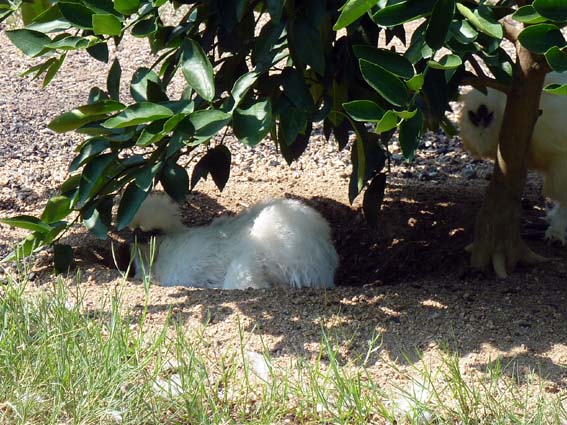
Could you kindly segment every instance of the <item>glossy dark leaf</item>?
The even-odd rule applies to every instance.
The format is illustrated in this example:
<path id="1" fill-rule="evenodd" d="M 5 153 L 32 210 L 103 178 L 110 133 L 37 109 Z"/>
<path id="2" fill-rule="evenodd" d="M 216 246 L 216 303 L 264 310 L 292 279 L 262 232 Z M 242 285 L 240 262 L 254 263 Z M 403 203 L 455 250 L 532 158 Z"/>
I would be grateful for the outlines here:
<path id="1" fill-rule="evenodd" d="M 188 84 L 202 97 L 206 100 L 211 101 L 215 95 L 215 90 L 213 72 L 212 66 L 207 56 L 199 44 L 189 38 L 183 42 L 183 48 L 182 71 Z"/>
<path id="2" fill-rule="evenodd" d="M 555 46 L 548 50 L 545 54 L 546 59 L 548 63 L 553 70 L 557 72 L 563 72 L 567 71 L 567 53 L 563 50 Z"/>
<path id="3" fill-rule="evenodd" d="M 173 111 L 165 106 L 148 102 L 141 102 L 128 107 L 118 114 L 118 115 L 107 120 L 103 123 L 103 127 L 111 129 L 128 127 L 148 122 L 170 117 L 173 115 Z"/>
<path id="4" fill-rule="evenodd" d="M 222 191 L 228 181 L 230 175 L 231 155 L 230 151 L 223 145 L 219 145 L 206 153 L 195 166 L 191 178 L 191 189 L 192 191 L 201 178 L 206 179 L 209 174 L 210 174 L 218 189 Z"/>
<path id="5" fill-rule="evenodd" d="M 160 181 L 167 194 L 177 201 L 180 202 L 184 201 L 189 191 L 189 177 L 186 169 L 177 164 L 171 163 L 167 163 L 164 167 L 160 175 Z"/>
<path id="6" fill-rule="evenodd" d="M 94 15 L 94 11 L 80 3 L 64 2 L 59 2 L 58 5 L 61 12 L 63 16 L 77 28 L 86 29 L 93 29 L 92 16 Z"/>
<path id="7" fill-rule="evenodd" d="M 26 215 L 22 215 L 10 218 L 6 218 L 0 219 L 0 222 L 10 226 L 32 231 L 44 234 L 51 230 L 51 226 L 41 221 L 37 218 L 32 216 Z"/>
<path id="8" fill-rule="evenodd" d="M 49 224 L 60 221 L 66 217 L 71 211 L 71 201 L 68 197 L 64 196 L 56 196 L 49 199 L 47 203 L 41 216 L 41 221 Z"/>
<path id="9" fill-rule="evenodd" d="M 233 129 L 236 137 L 243 143 L 249 146 L 254 146 L 263 140 L 269 132 L 273 123 L 271 103 L 269 99 L 258 102 L 246 109 L 236 109 L 233 118 Z"/>
<path id="10" fill-rule="evenodd" d="M 286 97 L 298 108 L 306 112 L 311 112 L 314 108 L 314 103 L 309 89 L 301 72 L 293 68 L 287 67 L 282 73 L 282 84 Z"/>
<path id="11" fill-rule="evenodd" d="M 336 23 L 334 24 L 333 29 L 336 31 L 346 27 L 358 19 L 374 6 L 377 2 L 374 0 L 347 0 L 341 8 L 341 13 Z"/>
<path id="12" fill-rule="evenodd" d="M 86 49 L 88 54 L 99 61 L 106 63 L 108 62 L 109 58 L 109 54 L 108 47 L 106 43 L 98 43 Z"/>
<path id="13" fill-rule="evenodd" d="M 374 102 L 367 100 L 355 100 L 355 101 L 344 103 L 343 107 L 348 114 L 356 121 L 363 122 L 378 122 L 382 118 L 384 114 L 384 110 Z"/>
<path id="14" fill-rule="evenodd" d="M 416 150 L 418 146 L 423 124 L 423 115 L 419 109 L 417 113 L 413 118 L 404 121 L 400 124 L 399 139 L 403 154 L 406 159 L 411 160 L 414 158 Z"/>
<path id="15" fill-rule="evenodd" d="M 384 198 L 386 183 L 386 174 L 381 173 L 374 177 L 365 191 L 363 202 L 363 211 L 367 222 L 371 227 L 375 227 L 378 223 L 378 220 L 381 208 Z"/>
<path id="16" fill-rule="evenodd" d="M 394 52 L 384 49 L 379 49 L 371 46 L 363 45 L 353 45 L 353 50 L 358 59 L 363 59 L 367 61 L 378 65 L 390 72 L 398 76 L 409 79 L 413 77 L 414 71 L 412 64 L 404 57 Z"/>
<path id="17" fill-rule="evenodd" d="M 114 36 L 120 35 L 122 31 L 122 24 L 120 20 L 115 16 L 110 14 L 93 14 L 92 17 L 92 22 L 93 32 L 96 34 L 100 34 Z"/>
<path id="18" fill-rule="evenodd" d="M 373 15 L 372 19 L 379 25 L 387 27 L 392 27 L 411 21 L 418 19 L 431 13 L 431 12 L 436 0 L 407 0 L 389 5 L 379 10 Z"/>
<path id="19" fill-rule="evenodd" d="M 544 54 L 553 47 L 563 48 L 566 44 L 565 39 L 560 30 L 554 24 L 538 24 L 536 25 L 528 26 L 520 33 L 518 39 L 523 46 L 534 53 Z"/>
<path id="20" fill-rule="evenodd" d="M 107 78 L 107 90 L 109 95 L 111 99 L 115 100 L 119 100 L 120 90 L 120 83 L 122 71 L 119 61 L 115 59 L 112 64 L 109 72 Z"/>
<path id="21" fill-rule="evenodd" d="M 567 3 L 563 0 L 534 0 L 533 4 L 533 8 L 542 16 L 552 21 L 559 22 L 563 22 L 567 21 Z"/>
<path id="22" fill-rule="evenodd" d="M 85 227 L 89 230 L 89 232 L 99 239 L 106 240 L 108 231 L 111 225 L 112 215 L 113 197 L 106 197 L 96 202 L 90 203 L 82 209 L 81 213 Z"/>
<path id="23" fill-rule="evenodd" d="M 54 250 L 54 269 L 56 273 L 67 273 L 73 264 L 73 250 L 71 246 L 66 244 L 55 244 L 53 248 Z"/>
<path id="24" fill-rule="evenodd" d="M 297 135 L 295 139 L 290 143 L 280 143 L 280 148 L 282 155 L 287 163 L 289 165 L 300 157 L 306 149 L 308 145 L 312 130 L 312 124 L 307 122 L 307 127 L 304 132 Z"/>
<path id="25" fill-rule="evenodd" d="M 79 186 L 78 198 L 76 202 L 77 206 L 82 207 L 84 203 L 91 195 L 94 188 L 108 177 L 105 172 L 106 168 L 115 160 L 115 155 L 111 153 L 100 155 L 95 157 L 86 164 L 81 175 Z"/>
<path id="26" fill-rule="evenodd" d="M 34 57 L 44 50 L 45 46 L 51 43 L 51 39 L 46 35 L 40 32 L 27 29 L 17 29 L 15 30 L 6 31 L 6 34 L 10 41 L 27 56 Z"/>
<path id="27" fill-rule="evenodd" d="M 360 61 L 360 68 L 363 76 L 367 83 L 373 88 L 385 99 L 394 105 L 399 106 L 404 106 L 409 100 L 408 93 L 405 84 L 395 75 L 380 66 L 361 59 Z"/>
<path id="28" fill-rule="evenodd" d="M 425 40 L 429 46 L 434 50 L 438 50 L 444 45 L 453 17 L 455 10 L 455 0 L 437 0 L 434 6 L 432 14 L 425 33 Z"/>
<path id="29" fill-rule="evenodd" d="M 124 15 L 129 15 L 134 13 L 137 11 L 140 4 L 140 0 L 114 0 L 114 6 L 115 10 Z"/>
<path id="30" fill-rule="evenodd" d="M 320 34 L 317 28 L 313 27 L 307 18 L 298 17 L 295 21 L 293 27 L 293 31 L 291 35 L 291 39 L 293 50 L 295 54 L 301 63 L 311 66 L 319 75 L 324 75 L 325 71 L 325 59 L 323 42 Z"/>

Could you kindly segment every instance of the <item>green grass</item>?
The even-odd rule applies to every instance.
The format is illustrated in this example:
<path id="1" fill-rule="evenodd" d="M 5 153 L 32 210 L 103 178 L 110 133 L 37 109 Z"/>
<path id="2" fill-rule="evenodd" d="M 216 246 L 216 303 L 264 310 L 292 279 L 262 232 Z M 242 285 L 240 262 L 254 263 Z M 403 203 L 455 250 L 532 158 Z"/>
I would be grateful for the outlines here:
<path id="1" fill-rule="evenodd" d="M 419 361 L 406 373 L 410 383 L 402 388 L 380 387 L 367 369 L 340 361 L 331 336 L 321 333 L 321 352 L 316 362 L 301 358 L 284 365 L 277 359 L 247 351 L 247 334 L 241 330 L 235 337 L 240 339 L 239 350 L 217 348 L 205 335 L 204 329 L 190 329 L 171 317 L 158 329 L 145 326 L 146 312 L 131 316 L 123 307 L 120 287 L 109 295 L 107 302 L 99 311 L 89 311 L 80 291 L 80 285 L 67 287 L 60 281 L 35 296 L 25 291 L 25 284 L 10 280 L 0 288 L 0 424 L 16 424 L 185 423 L 189 424 L 232 423 L 268 424 L 273 423 L 311 424 L 320 423 L 360 424 L 377 423 L 494 424 L 559 424 L 566 415 L 559 395 L 548 394 L 528 376 L 523 376 L 521 385 L 509 374 L 515 367 L 494 362 L 480 378 L 472 381 L 464 378 L 459 367 L 459 355 L 445 354 L 435 371 Z M 379 348 L 378 337 L 368 347 L 369 353 Z"/>

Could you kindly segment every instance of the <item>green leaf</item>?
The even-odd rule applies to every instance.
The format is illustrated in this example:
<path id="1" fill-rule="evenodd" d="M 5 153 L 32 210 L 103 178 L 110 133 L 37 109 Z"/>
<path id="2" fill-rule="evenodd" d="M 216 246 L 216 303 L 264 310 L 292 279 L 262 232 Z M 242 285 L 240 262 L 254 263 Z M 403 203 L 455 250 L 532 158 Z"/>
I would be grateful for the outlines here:
<path id="1" fill-rule="evenodd" d="M 141 102 L 128 107 L 116 116 L 105 121 L 102 125 L 103 127 L 112 129 L 115 128 L 122 128 L 170 117 L 174 114 L 169 108 L 157 104 L 146 102 Z"/>
<path id="2" fill-rule="evenodd" d="M 281 75 L 283 89 L 286 96 L 296 107 L 306 112 L 312 112 L 315 106 L 309 88 L 306 83 L 302 72 L 296 69 L 287 66 L 283 71 Z"/>
<path id="3" fill-rule="evenodd" d="M 166 133 L 164 133 L 164 127 L 166 120 L 165 119 L 161 120 L 155 121 L 148 125 L 144 128 L 136 142 L 136 145 L 144 147 L 148 146 L 161 140 L 165 137 Z"/>
<path id="4" fill-rule="evenodd" d="M 160 181 L 167 194 L 175 200 L 179 202 L 183 201 L 189 191 L 189 177 L 185 168 L 175 163 L 169 163 L 164 166 L 160 176 Z"/>
<path id="5" fill-rule="evenodd" d="M 35 18 L 32 23 L 26 25 L 27 29 L 38 31 L 44 33 L 64 31 L 72 27 L 71 26 L 70 22 L 64 18 L 57 4 L 55 4 Z"/>
<path id="6" fill-rule="evenodd" d="M 215 95 L 215 90 L 213 72 L 212 66 L 208 58 L 203 50 L 198 43 L 190 39 L 185 39 L 182 44 L 183 53 L 182 62 L 182 71 L 188 84 L 204 99 L 211 102 Z"/>
<path id="7" fill-rule="evenodd" d="M 104 138 L 97 137 L 87 140 L 82 146 L 79 154 L 74 158 L 69 167 L 69 171 L 72 172 L 76 171 L 84 162 L 96 155 L 97 155 L 105 150 L 110 147 L 110 142 Z"/>
<path id="8" fill-rule="evenodd" d="M 23 23 L 27 26 L 29 24 L 38 16 L 45 12 L 49 7 L 50 5 L 48 0 L 30 0 L 21 3 L 20 8 Z M 0 3 L 0 7 L 3 6 L 4 2 Z"/>
<path id="9" fill-rule="evenodd" d="M 431 13 L 431 12 L 436 0 L 406 0 L 385 7 L 377 11 L 372 17 L 375 23 L 381 26 L 390 27 L 394 27 L 404 23 L 418 19 Z"/>
<path id="10" fill-rule="evenodd" d="M 432 14 L 427 26 L 425 34 L 425 42 L 434 50 L 438 50 L 444 45 L 455 11 L 455 0 L 437 0 L 433 9 Z"/>
<path id="11" fill-rule="evenodd" d="M 101 155 L 95 157 L 86 164 L 81 175 L 81 180 L 80 178 L 78 197 L 75 206 L 82 207 L 85 201 L 90 197 L 93 190 L 103 179 L 107 177 L 105 172 L 115 159 L 115 153 L 109 153 Z"/>
<path id="12" fill-rule="evenodd" d="M 83 37 L 69 36 L 64 36 L 66 37 L 55 39 L 50 43 L 45 46 L 46 47 L 52 49 L 70 50 L 74 50 L 86 47 L 89 43 L 88 39 Z"/>
<path id="13" fill-rule="evenodd" d="M 355 121 L 362 122 L 379 122 L 383 116 L 385 112 L 381 107 L 374 102 L 369 100 L 357 100 L 342 104 L 343 108 Z"/>
<path id="14" fill-rule="evenodd" d="M 251 87 L 252 87 L 259 77 L 259 72 L 253 71 L 242 75 L 237 79 L 231 91 L 231 94 L 234 100 L 233 109 L 237 108 L 248 92 Z"/>
<path id="15" fill-rule="evenodd" d="M 404 106 L 408 103 L 409 99 L 408 93 L 405 84 L 396 76 L 380 66 L 379 66 L 362 59 L 359 61 L 362 74 L 366 82 L 380 94 L 385 99 L 396 106 Z"/>
<path id="16" fill-rule="evenodd" d="M 48 124 L 48 128 L 59 133 L 77 129 L 88 123 L 105 118 L 110 113 L 119 111 L 125 108 L 125 106 L 119 102 L 111 100 L 103 100 L 90 105 L 85 105 L 65 113 L 57 117 Z"/>
<path id="17" fill-rule="evenodd" d="M 112 64 L 109 72 L 107 78 L 107 89 L 109 96 L 113 99 L 117 101 L 119 100 L 120 88 L 120 82 L 122 71 L 118 58 L 115 58 Z"/>
<path id="18" fill-rule="evenodd" d="M 283 139 L 285 145 L 289 146 L 293 144 L 299 134 L 304 131 L 308 124 L 308 115 L 306 112 L 291 105 L 290 105 L 279 111 L 280 131 L 280 139 Z"/>
<path id="19" fill-rule="evenodd" d="M 547 93 L 556 95 L 567 96 L 567 84 L 563 85 L 555 84 L 550 84 L 543 89 Z"/>
<path id="20" fill-rule="evenodd" d="M 266 0 L 267 5 L 268 7 L 268 11 L 270 15 L 272 21 L 277 24 L 281 19 L 283 10 L 285 3 L 286 0 Z"/>
<path id="21" fill-rule="evenodd" d="M 6 31 L 7 36 L 13 44 L 27 56 L 34 57 L 44 50 L 45 46 L 51 43 L 51 39 L 46 35 L 37 31 L 26 29 L 17 29 L 15 30 Z"/>
<path id="22" fill-rule="evenodd" d="M 519 35 L 519 41 L 524 47 L 533 52 L 539 54 L 543 54 L 553 47 L 557 47 L 561 48 L 565 47 L 565 40 L 560 30 L 554 24 L 538 24 L 536 25 L 526 27 Z"/>
<path id="23" fill-rule="evenodd" d="M 213 149 L 209 150 L 199 161 L 194 167 L 191 178 L 191 190 L 193 190 L 197 183 L 202 179 L 206 179 L 209 174 L 211 175 L 218 189 L 222 192 L 230 176 L 231 154 L 227 147 L 223 145 L 219 145 Z"/>
<path id="24" fill-rule="evenodd" d="M 263 140 L 269 132 L 272 125 L 272 109 L 270 100 L 266 99 L 258 102 L 246 109 L 236 109 L 233 118 L 233 128 L 235 136 L 243 143 L 249 146 L 254 146 Z"/>
<path id="25" fill-rule="evenodd" d="M 468 21 L 464 20 L 454 20 L 452 24 L 450 30 L 452 34 L 459 43 L 466 45 L 475 41 L 478 37 L 478 33 Z"/>
<path id="26" fill-rule="evenodd" d="M 567 5 L 565 0 L 534 0 L 533 5 L 534 9 L 542 16 L 552 21 L 559 22 L 563 22 L 567 21 Z"/>
<path id="27" fill-rule="evenodd" d="M 480 13 L 478 9 L 472 10 L 460 3 L 457 3 L 456 6 L 459 12 L 475 27 L 481 32 L 494 38 L 498 39 L 502 39 L 503 35 L 503 29 L 500 23 L 486 12 Z"/>
<path id="28" fill-rule="evenodd" d="M 95 13 L 91 9 L 79 3 L 65 2 L 59 2 L 58 5 L 61 12 L 63 16 L 77 28 L 85 29 L 89 30 L 92 29 L 92 17 Z"/>
<path id="29" fill-rule="evenodd" d="M 519 22 L 527 24 L 534 24 L 541 23 L 547 20 L 539 14 L 532 5 L 527 5 L 519 8 L 512 16 L 512 18 Z"/>
<path id="30" fill-rule="evenodd" d="M 157 103 L 164 102 L 169 102 L 169 98 L 167 96 L 159 83 L 149 80 L 147 82 L 147 97 L 149 102 Z"/>
<path id="31" fill-rule="evenodd" d="M 325 59 L 323 42 L 320 33 L 316 28 L 312 26 L 308 19 L 300 16 L 295 19 L 292 29 L 290 40 L 294 52 L 298 60 L 303 64 L 309 65 L 316 72 L 320 75 L 324 75 L 325 71 Z"/>
<path id="32" fill-rule="evenodd" d="M 414 74 L 414 70 L 412 64 L 404 57 L 394 52 L 385 49 L 381 49 L 366 45 L 356 45 L 352 47 L 357 59 L 363 59 L 367 61 L 378 65 L 390 72 L 404 78 L 412 78 Z"/>
<path id="33" fill-rule="evenodd" d="M 68 197 L 64 196 L 56 196 L 49 199 L 47 203 L 41 216 L 41 221 L 50 224 L 61 220 L 67 216 L 71 211 L 71 201 Z"/>
<path id="34" fill-rule="evenodd" d="M 0 219 L 0 222 L 10 226 L 28 230 L 35 232 L 38 232 L 42 234 L 49 232 L 52 228 L 47 224 L 41 221 L 37 218 L 32 216 L 26 215 L 21 215 L 16 217 Z"/>
<path id="35" fill-rule="evenodd" d="M 415 109 L 411 111 L 403 110 L 405 111 L 392 111 L 395 115 L 405 120 L 408 120 L 412 118 L 416 115 L 418 110 L 416 109 Z"/>
<path id="36" fill-rule="evenodd" d="M 155 17 L 152 16 L 151 18 L 139 21 L 133 27 L 131 32 L 133 36 L 138 37 L 145 37 L 156 32 L 158 28 Z"/>
<path id="37" fill-rule="evenodd" d="M 151 185 L 146 187 L 141 187 L 135 182 L 131 182 L 126 188 L 119 205 L 117 216 L 117 229 L 121 230 L 127 227 L 132 220 L 150 191 Z"/>
<path id="38" fill-rule="evenodd" d="M 417 92 L 421 90 L 424 84 L 424 75 L 422 74 L 418 74 L 406 82 L 406 84 L 411 91 Z"/>
<path id="39" fill-rule="evenodd" d="M 563 72 L 567 71 L 567 53 L 558 47 L 554 46 L 545 53 L 545 57 L 548 63 L 553 70 L 557 72 Z"/>
<path id="40" fill-rule="evenodd" d="M 378 135 L 379 134 L 390 131 L 395 128 L 398 124 L 398 118 L 394 111 L 388 109 L 385 113 L 381 120 L 377 124 L 375 131 Z"/>
<path id="41" fill-rule="evenodd" d="M 341 8 L 341 13 L 337 21 L 333 27 L 333 30 L 337 31 L 348 26 L 362 16 L 376 4 L 376 0 L 347 0 Z"/>
<path id="42" fill-rule="evenodd" d="M 212 109 L 210 110 L 203 110 L 194 112 L 188 117 L 194 129 L 195 144 L 199 144 L 208 140 L 214 136 L 230 122 L 231 116 L 230 114 L 217 110 Z"/>
<path id="43" fill-rule="evenodd" d="M 87 48 L 87 53 L 94 58 L 99 61 L 106 63 L 108 62 L 109 56 L 108 46 L 105 41 L 104 43 L 99 43 Z"/>
<path id="44" fill-rule="evenodd" d="M 54 269 L 57 274 L 63 273 L 67 273 L 73 264 L 73 250 L 71 246 L 66 244 L 54 244 L 53 248 L 54 250 Z"/>
<path id="45" fill-rule="evenodd" d="M 42 86 L 44 88 L 50 83 L 57 73 L 61 67 L 65 59 L 66 55 L 67 54 L 62 54 L 59 58 L 52 63 L 48 68 L 43 81 Z"/>
<path id="46" fill-rule="evenodd" d="M 378 224 L 379 215 L 384 198 L 386 183 L 386 174 L 381 173 L 374 177 L 365 191 L 363 202 L 363 209 L 364 215 L 369 226 L 374 227 Z"/>
<path id="47" fill-rule="evenodd" d="M 312 130 L 312 123 L 308 122 L 305 127 L 302 133 L 297 134 L 294 140 L 288 141 L 279 144 L 281 153 L 288 165 L 289 165 L 300 157 L 308 146 Z M 304 113 L 303 110 L 299 112 Z"/>
<path id="48" fill-rule="evenodd" d="M 82 219 L 85 226 L 89 231 L 92 234 L 99 239 L 104 240 L 107 238 L 107 234 L 111 224 L 112 214 L 113 199 L 111 196 L 105 197 L 98 201 L 85 206 L 81 212 Z"/>
<path id="49" fill-rule="evenodd" d="M 122 30 L 122 23 L 118 18 L 113 15 L 109 14 L 93 14 L 92 17 L 92 25 L 94 34 L 100 34 L 104 35 L 117 36 L 121 34 Z"/>
<path id="50" fill-rule="evenodd" d="M 114 9 L 118 12 L 124 15 L 129 15 L 134 13 L 137 12 L 138 8 L 140 4 L 140 0 L 114 0 Z"/>
<path id="51" fill-rule="evenodd" d="M 458 56 L 454 54 L 448 54 L 444 56 L 438 61 L 431 60 L 427 62 L 430 68 L 437 69 L 448 70 L 455 69 L 462 65 L 462 59 Z"/>
<path id="52" fill-rule="evenodd" d="M 153 71 L 148 68 L 142 67 L 136 70 L 133 75 L 132 80 L 130 84 L 130 92 L 132 96 L 136 102 L 147 102 L 147 93 L 148 81 L 152 81 L 156 83 L 160 82 L 158 75 Z"/>
<path id="53" fill-rule="evenodd" d="M 419 109 L 413 118 L 404 121 L 400 124 L 399 135 L 400 146 L 403 154 L 406 159 L 411 160 L 414 158 L 416 150 L 418 146 L 423 124 L 423 115 Z"/>

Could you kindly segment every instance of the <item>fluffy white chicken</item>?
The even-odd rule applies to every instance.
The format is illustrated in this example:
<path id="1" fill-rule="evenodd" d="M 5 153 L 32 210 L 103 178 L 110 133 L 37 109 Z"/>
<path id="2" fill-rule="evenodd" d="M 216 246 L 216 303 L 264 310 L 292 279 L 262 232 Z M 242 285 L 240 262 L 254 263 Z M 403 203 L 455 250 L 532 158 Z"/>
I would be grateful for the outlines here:
<path id="1" fill-rule="evenodd" d="M 528 167 L 543 172 L 545 179 L 543 193 L 554 202 L 554 206 L 548 213 L 549 226 L 546 232 L 546 239 L 566 244 L 567 228 L 567 120 L 566 116 L 567 108 L 567 97 L 542 93 L 540 104 L 541 114 L 536 123 L 530 147 L 528 161 Z M 464 105 L 459 119 L 461 135 L 465 147 L 473 156 L 494 159 L 497 153 L 497 148 L 506 102 L 505 94 L 489 88 L 486 95 L 476 90 L 472 90 L 463 97 Z M 567 84 L 567 74 L 552 73 L 547 76 L 545 84 Z"/>
<path id="2" fill-rule="evenodd" d="M 147 240 L 140 240 L 133 258 L 137 278 L 151 271 L 152 278 L 163 286 L 184 286 L 231 289 L 283 287 L 294 287 L 330 288 L 334 286 L 334 276 L 338 263 L 338 256 L 332 243 L 330 227 L 323 217 L 312 208 L 297 200 L 270 200 L 259 203 L 234 216 L 219 217 L 206 226 L 196 227 L 185 227 L 181 221 L 177 206 L 167 195 L 155 193 L 147 198 L 130 224 L 132 230 L 156 236 L 154 262 L 150 264 L 151 247 Z"/>

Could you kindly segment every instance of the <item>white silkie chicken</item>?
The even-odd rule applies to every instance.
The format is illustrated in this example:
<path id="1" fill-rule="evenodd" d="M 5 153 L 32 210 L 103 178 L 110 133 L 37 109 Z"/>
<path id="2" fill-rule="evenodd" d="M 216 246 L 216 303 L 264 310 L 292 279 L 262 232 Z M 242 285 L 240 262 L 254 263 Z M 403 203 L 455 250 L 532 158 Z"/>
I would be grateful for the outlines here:
<path id="1" fill-rule="evenodd" d="M 542 172 L 545 178 L 543 194 L 548 197 L 554 202 L 554 206 L 548 213 L 549 226 L 545 235 L 547 240 L 566 243 L 567 227 L 567 97 L 563 96 L 548 94 L 544 92 L 541 97 L 540 106 L 541 114 L 538 119 L 535 126 L 528 156 L 528 167 Z M 472 90 L 463 97 L 464 105 L 459 119 L 461 136 L 465 147 L 473 156 L 494 159 L 497 153 L 497 148 L 506 102 L 506 95 L 488 87 L 486 95 L 476 90 Z M 545 84 L 567 84 L 567 74 L 551 73 L 546 78 Z"/>
<path id="2" fill-rule="evenodd" d="M 152 279 L 165 286 L 183 286 L 232 289 L 282 287 L 299 288 L 303 287 L 320 288 L 330 288 L 334 286 L 334 276 L 338 263 L 338 256 L 332 243 L 330 227 L 324 218 L 312 208 L 297 200 L 270 200 L 259 203 L 236 215 L 216 218 L 209 225 L 197 227 L 186 227 L 181 221 L 177 205 L 167 195 L 154 193 L 147 198 L 130 224 L 130 229 L 156 237 L 154 260 L 150 265 L 151 248 L 148 240 L 139 240 L 134 255 L 134 267 L 138 278 L 151 271 Z"/>

